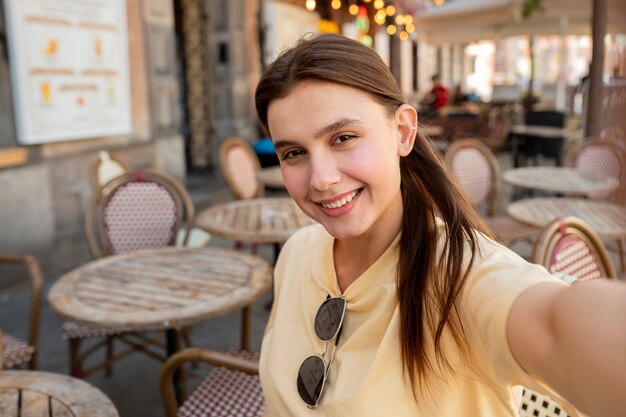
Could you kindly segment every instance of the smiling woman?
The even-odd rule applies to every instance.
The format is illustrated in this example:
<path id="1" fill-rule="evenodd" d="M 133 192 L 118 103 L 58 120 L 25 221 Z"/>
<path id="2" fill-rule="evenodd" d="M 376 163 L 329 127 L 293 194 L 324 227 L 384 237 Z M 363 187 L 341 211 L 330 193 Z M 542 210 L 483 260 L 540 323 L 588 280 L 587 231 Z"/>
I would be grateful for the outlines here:
<path id="1" fill-rule="evenodd" d="M 625 358 L 626 332 L 609 325 L 590 339 L 583 335 L 626 311 L 626 286 L 586 283 L 573 291 L 538 265 L 532 265 L 494 241 L 450 177 L 427 139 L 418 131 L 416 111 L 405 102 L 387 66 L 374 51 L 357 42 L 338 35 L 323 34 L 305 39 L 279 56 L 263 74 L 256 91 L 257 112 L 276 149 L 286 187 L 300 208 L 320 224 L 302 229 L 286 242 L 275 267 L 275 300 L 262 345 L 260 371 L 268 415 L 309 416 L 308 408 L 317 408 L 318 415 L 471 416 L 484 415 L 517 416 L 511 387 L 521 384 L 559 399 L 557 391 L 595 415 L 613 415 L 626 405 L 617 387 L 626 385 Z M 342 316 L 318 315 L 325 299 L 342 300 Z M 582 370 L 577 363 L 617 364 Z M 564 409 L 577 414 L 569 402 L 561 399 Z M 321 337 L 319 329 L 327 327 L 327 336 Z M 602 356 L 593 349 L 604 345 Z M 516 326 L 522 318 L 531 324 Z"/>

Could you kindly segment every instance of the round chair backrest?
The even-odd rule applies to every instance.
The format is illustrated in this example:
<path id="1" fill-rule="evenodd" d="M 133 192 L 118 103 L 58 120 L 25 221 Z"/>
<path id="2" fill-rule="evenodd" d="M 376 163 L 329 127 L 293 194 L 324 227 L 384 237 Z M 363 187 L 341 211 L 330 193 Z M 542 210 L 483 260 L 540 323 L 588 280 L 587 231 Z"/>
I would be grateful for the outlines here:
<path id="1" fill-rule="evenodd" d="M 583 173 L 597 176 L 614 178 L 619 182 L 622 177 L 623 164 L 621 152 L 612 145 L 599 141 L 592 141 L 581 148 L 575 160 L 574 165 L 577 171 Z M 589 198 L 604 200 L 614 200 L 617 198 L 618 190 L 612 191 L 599 191 L 586 193 Z"/>
<path id="2" fill-rule="evenodd" d="M 114 254 L 120 254 L 132 251 L 165 247 L 174 244 L 182 218 L 180 202 L 176 199 L 173 191 L 165 184 L 139 177 L 132 180 L 121 183 L 108 194 L 102 208 L 101 227 L 105 245 L 105 253 Z"/>
<path id="3" fill-rule="evenodd" d="M 549 272 L 554 273 L 559 273 L 566 274 L 580 280 L 588 280 L 602 277 L 604 272 L 601 264 L 596 255 L 585 239 L 580 236 L 569 234 L 571 235 L 564 235 L 556 242 L 550 262 Z"/>
<path id="4" fill-rule="evenodd" d="M 231 138 L 226 140 L 222 146 L 220 153 L 220 165 L 224 176 L 233 193 L 237 199 L 248 199 L 260 196 L 260 186 L 256 175 L 260 168 L 260 164 L 256 155 L 248 143 L 238 138 Z"/>
<path id="5" fill-rule="evenodd" d="M 472 205 L 478 207 L 487 201 L 491 194 L 494 183 L 494 177 L 490 163 L 484 153 L 472 145 L 472 140 L 460 140 L 461 146 L 453 149 L 448 149 L 446 156 L 449 168 L 453 176 L 468 196 Z"/>
<path id="6" fill-rule="evenodd" d="M 565 276 L 576 278 L 576 280 L 587 280 L 599 278 L 616 278 L 617 274 L 602 240 L 592 228 L 581 220 L 575 217 L 568 217 L 555 220 L 545 227 L 535 246 L 532 261 L 545 267 L 551 273 L 560 277 Z"/>

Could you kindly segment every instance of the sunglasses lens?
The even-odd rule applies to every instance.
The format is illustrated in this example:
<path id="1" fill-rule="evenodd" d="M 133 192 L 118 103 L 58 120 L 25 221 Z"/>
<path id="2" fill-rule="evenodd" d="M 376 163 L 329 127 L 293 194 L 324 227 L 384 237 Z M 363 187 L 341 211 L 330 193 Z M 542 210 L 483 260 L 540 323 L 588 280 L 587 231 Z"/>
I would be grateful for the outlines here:
<path id="1" fill-rule="evenodd" d="M 336 334 L 342 321 L 345 308 L 345 299 L 337 297 L 325 300 L 320 307 L 315 318 L 315 332 L 319 339 L 326 342 L 332 340 Z"/>
<path id="2" fill-rule="evenodd" d="M 317 356 L 309 356 L 302 364 L 299 370 L 297 380 L 297 389 L 302 399 L 310 406 L 315 406 L 320 396 L 324 381 L 325 367 L 323 360 Z"/>

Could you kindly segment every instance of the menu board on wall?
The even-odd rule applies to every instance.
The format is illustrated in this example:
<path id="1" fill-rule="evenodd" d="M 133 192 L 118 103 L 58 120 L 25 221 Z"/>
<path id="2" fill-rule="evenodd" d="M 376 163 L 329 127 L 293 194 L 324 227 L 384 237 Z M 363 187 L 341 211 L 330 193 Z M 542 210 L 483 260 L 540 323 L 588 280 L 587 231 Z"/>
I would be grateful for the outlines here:
<path id="1" fill-rule="evenodd" d="M 131 129 L 131 121 L 126 10 L 126 0 L 4 0 L 6 17 L 18 140 L 25 145 L 129 133 Z"/>

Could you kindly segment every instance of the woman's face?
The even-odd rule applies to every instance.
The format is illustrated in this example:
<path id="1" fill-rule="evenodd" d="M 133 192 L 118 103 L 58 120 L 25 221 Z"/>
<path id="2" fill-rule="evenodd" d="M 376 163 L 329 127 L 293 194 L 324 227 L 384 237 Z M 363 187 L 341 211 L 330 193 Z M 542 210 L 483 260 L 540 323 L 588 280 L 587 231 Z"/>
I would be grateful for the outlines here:
<path id="1" fill-rule="evenodd" d="M 410 152 L 416 134 L 411 127 L 417 124 L 415 111 L 408 105 L 400 106 L 394 115 L 389 115 L 385 108 L 365 93 L 357 89 L 333 83 L 307 81 L 299 84 L 285 97 L 271 102 L 268 111 L 268 124 L 280 163 L 287 190 L 305 213 L 324 226 L 331 235 L 338 239 L 363 238 L 369 239 L 399 233 L 402 211 L 399 159 Z"/>

